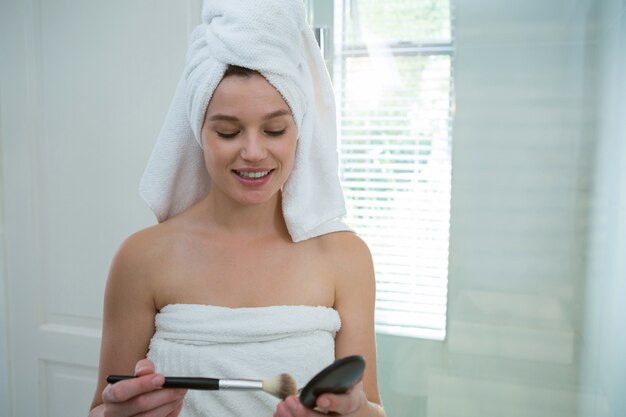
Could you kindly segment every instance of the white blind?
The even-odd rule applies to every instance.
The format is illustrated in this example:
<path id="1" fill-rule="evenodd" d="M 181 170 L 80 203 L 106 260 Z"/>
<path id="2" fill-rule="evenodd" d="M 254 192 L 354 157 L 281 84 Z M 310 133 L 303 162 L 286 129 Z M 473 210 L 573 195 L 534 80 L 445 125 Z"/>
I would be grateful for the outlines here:
<path id="1" fill-rule="evenodd" d="M 377 278 L 376 326 L 378 332 L 441 340 L 445 339 L 447 291 L 451 169 L 452 61 L 452 39 L 449 1 L 435 0 L 416 1 L 398 0 L 344 0 L 335 10 L 335 52 L 333 66 L 338 105 L 340 170 L 348 208 L 348 221 L 370 246 L 374 259 Z"/>

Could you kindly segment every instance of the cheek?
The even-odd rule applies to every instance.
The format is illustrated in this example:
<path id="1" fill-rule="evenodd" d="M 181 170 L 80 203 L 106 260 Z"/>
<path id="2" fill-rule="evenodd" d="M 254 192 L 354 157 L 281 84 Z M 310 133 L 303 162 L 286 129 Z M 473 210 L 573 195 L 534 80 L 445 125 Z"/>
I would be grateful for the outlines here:
<path id="1" fill-rule="evenodd" d="M 285 161 L 288 166 L 290 173 L 293 168 L 295 162 L 295 158 L 297 147 L 297 142 L 294 138 L 294 140 L 287 148 L 285 152 Z"/>
<path id="2" fill-rule="evenodd" d="M 204 158 L 206 169 L 210 176 L 214 173 L 216 169 L 219 165 L 220 160 L 219 155 L 215 150 L 210 147 L 205 145 L 203 149 Z"/>

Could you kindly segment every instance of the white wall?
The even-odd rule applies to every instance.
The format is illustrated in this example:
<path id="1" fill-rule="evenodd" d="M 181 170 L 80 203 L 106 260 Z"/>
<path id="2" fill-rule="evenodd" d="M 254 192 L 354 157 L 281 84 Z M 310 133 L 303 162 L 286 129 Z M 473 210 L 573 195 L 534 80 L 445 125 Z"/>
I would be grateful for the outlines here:
<path id="1" fill-rule="evenodd" d="M 140 228 L 154 223 L 154 216 L 139 197 L 136 189 L 182 70 L 189 32 L 199 18 L 200 1 L 157 2 L 153 0 L 101 2 L 24 0 L 0 2 L 0 173 L 2 180 L 0 243 L 0 410 L 2 417 L 51 417 L 86 415 L 96 384 L 103 291 L 112 255 L 125 237 Z"/>
<path id="2" fill-rule="evenodd" d="M 610 0 L 602 3 L 603 24 L 599 31 L 598 40 L 601 44 L 598 57 L 601 67 L 597 82 L 598 99 L 597 128 L 597 141 L 589 253 L 588 279 L 586 288 L 585 309 L 584 343 L 582 353 L 582 366 L 581 417 L 617 417 L 626 415 L 626 331 L 626 304 L 623 299 L 626 294 L 626 1 Z"/>
<path id="3" fill-rule="evenodd" d="M 8 316 L 8 302 L 6 268 L 5 237 L 4 201 L 4 178 L 2 166 L 0 164 L 0 416 L 10 416 L 12 402 L 11 398 L 12 390 L 10 384 L 10 365 Z M 4 7 L 0 7 L 0 27 L 6 27 L 8 17 Z M 3 161 L 3 149 L 0 140 L 0 161 Z M 0 98 L 0 114 L 2 113 L 3 105 L 7 104 Z M 3 78 L 2 74 L 4 67 L 0 61 L 0 79 Z M 7 42 L 7 36 L 0 38 L 0 42 Z M 0 83 L 0 93 L 2 87 Z"/>
<path id="4" fill-rule="evenodd" d="M 4 226 L 2 207 L 3 185 L 3 179 L 1 169 L 0 172 L 0 416 L 10 416 L 10 410 L 11 400 L 10 398 L 11 390 L 9 382 L 10 378 L 10 364 L 9 362 L 8 339 L 9 334 L 7 313 L 8 314 L 6 285 L 5 264 L 4 237 Z M 0 161 L 2 157 L 2 150 L 0 147 Z"/>

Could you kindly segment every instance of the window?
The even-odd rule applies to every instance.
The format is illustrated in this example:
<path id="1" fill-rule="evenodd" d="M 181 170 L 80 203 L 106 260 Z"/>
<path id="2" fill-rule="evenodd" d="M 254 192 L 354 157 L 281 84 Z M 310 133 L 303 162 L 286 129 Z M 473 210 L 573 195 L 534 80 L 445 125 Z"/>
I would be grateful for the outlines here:
<path id="1" fill-rule="evenodd" d="M 334 15 L 334 38 L 332 68 L 338 108 L 340 172 L 348 210 L 348 223 L 368 242 L 373 254 L 377 277 L 376 331 L 384 333 L 441 340 L 445 338 L 451 174 L 451 119 L 453 112 L 452 56 L 453 48 L 450 6 L 449 0 L 336 0 Z"/>

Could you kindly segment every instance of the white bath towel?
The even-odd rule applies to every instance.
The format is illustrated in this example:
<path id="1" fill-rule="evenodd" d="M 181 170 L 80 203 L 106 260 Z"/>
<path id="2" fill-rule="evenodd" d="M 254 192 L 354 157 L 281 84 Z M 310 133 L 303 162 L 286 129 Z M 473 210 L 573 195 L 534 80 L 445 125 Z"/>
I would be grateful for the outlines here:
<path id="1" fill-rule="evenodd" d="M 306 384 L 314 375 L 334 360 L 334 337 L 340 326 L 340 319 L 336 310 L 325 307 L 295 306 L 280 306 L 253 308 L 232 308 L 187 304 L 177 304 L 164 307 L 156 316 L 156 331 L 151 341 L 148 357 L 154 361 L 157 372 L 173 376 L 192 376 L 226 378 L 264 379 L 283 373 L 290 373 L 296 380 L 299 388 Z M 189 390 L 180 417 L 218 416 L 223 417 L 267 417 L 272 415 L 279 400 L 267 393 L 260 391 L 197 391 Z"/>
<path id="2" fill-rule="evenodd" d="M 336 144 L 336 121 L 334 95 L 327 70 L 313 34 L 307 23 L 302 0 L 205 0 L 202 13 L 202 22 L 192 33 L 186 60 L 186 66 L 158 139 L 140 184 L 140 193 L 160 221 L 179 213 L 206 195 L 210 187 L 210 179 L 206 173 L 201 147 L 201 129 L 207 106 L 228 65 L 236 65 L 259 71 L 281 94 L 291 109 L 298 129 L 298 141 L 293 171 L 283 189 L 283 213 L 292 239 L 296 242 L 334 231 L 350 229 L 340 220 L 346 211 L 339 180 Z"/>

